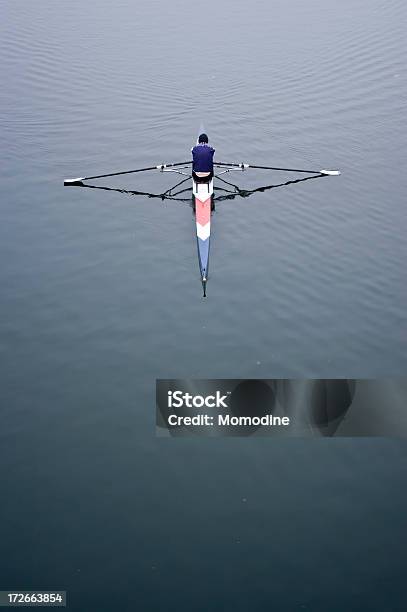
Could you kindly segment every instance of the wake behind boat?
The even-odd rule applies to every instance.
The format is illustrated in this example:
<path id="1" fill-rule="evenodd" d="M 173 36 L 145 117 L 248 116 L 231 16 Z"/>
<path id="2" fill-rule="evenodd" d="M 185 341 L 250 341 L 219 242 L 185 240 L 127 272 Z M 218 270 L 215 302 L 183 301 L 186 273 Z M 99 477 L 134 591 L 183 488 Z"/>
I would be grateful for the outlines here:
<path id="1" fill-rule="evenodd" d="M 214 178 L 229 186 L 234 187 L 233 191 L 217 185 L 216 190 L 227 193 L 216 199 L 220 200 L 233 199 L 238 195 L 246 197 L 252 193 L 303 181 L 324 176 L 340 176 L 340 170 L 311 170 L 264 166 L 241 163 L 213 162 L 213 167 L 221 170 L 216 173 L 211 173 L 206 177 L 198 177 L 191 167 L 193 161 L 186 161 L 159 165 L 136 169 L 64 180 L 64 185 L 94 188 L 145 196 L 162 199 L 185 200 L 185 199 L 177 197 L 190 189 L 184 189 L 174 192 L 177 187 L 192 179 L 192 193 L 195 221 L 199 268 L 204 297 L 206 297 L 206 290 L 208 278 L 211 229 L 211 215 L 214 208 Z M 87 181 L 110 177 L 149 171 L 154 170 L 179 174 L 186 177 L 169 189 L 160 194 L 103 187 L 87 184 Z M 242 190 L 236 185 L 222 179 L 221 175 L 235 171 L 245 171 L 249 169 L 253 169 L 302 173 L 309 174 L 307 178 L 292 180 L 276 185 L 265 186 L 249 190 Z"/>

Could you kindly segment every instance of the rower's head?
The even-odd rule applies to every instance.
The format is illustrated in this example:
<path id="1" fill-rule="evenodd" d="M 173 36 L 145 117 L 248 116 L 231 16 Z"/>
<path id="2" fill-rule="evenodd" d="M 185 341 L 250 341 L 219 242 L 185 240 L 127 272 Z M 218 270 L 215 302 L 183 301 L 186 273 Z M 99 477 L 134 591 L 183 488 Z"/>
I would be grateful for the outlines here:
<path id="1" fill-rule="evenodd" d="M 207 134 L 203 133 L 199 135 L 198 142 L 200 144 L 208 144 L 208 138 Z"/>

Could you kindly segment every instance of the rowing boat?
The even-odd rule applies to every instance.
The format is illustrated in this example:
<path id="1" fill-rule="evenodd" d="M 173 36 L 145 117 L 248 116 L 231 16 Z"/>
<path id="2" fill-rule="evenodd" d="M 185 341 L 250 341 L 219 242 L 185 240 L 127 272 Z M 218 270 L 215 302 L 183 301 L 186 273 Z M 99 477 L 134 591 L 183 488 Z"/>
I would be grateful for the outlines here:
<path id="1" fill-rule="evenodd" d="M 211 233 L 211 215 L 214 204 L 214 178 L 206 182 L 197 182 L 193 177 L 191 170 L 192 161 L 163 164 L 137 169 L 64 180 L 64 186 L 75 186 L 97 188 L 136 195 L 142 195 L 161 199 L 184 200 L 178 195 L 189 190 L 183 189 L 175 193 L 173 189 L 192 179 L 193 208 L 194 206 L 198 258 L 203 294 L 206 298 L 206 289 L 208 277 L 210 243 Z M 231 199 L 239 195 L 245 197 L 257 191 L 264 191 L 271 188 L 325 176 L 336 176 L 340 174 L 340 170 L 309 170 L 253 165 L 245 163 L 237 163 L 215 162 L 213 167 L 221 170 L 214 177 L 232 187 L 234 191 L 220 187 L 216 188 L 228 193 L 216 199 Z M 85 184 L 86 181 L 109 177 L 148 171 L 157 170 L 163 173 L 168 172 L 176 173 L 187 177 L 163 193 L 158 194 L 105 187 L 100 187 Z M 244 171 L 250 168 L 255 169 L 304 173 L 312 175 L 304 179 L 299 179 L 276 185 L 265 186 L 249 190 L 240 190 L 237 186 L 221 178 L 220 175 L 235 171 Z M 187 168 L 190 172 L 184 172 Z"/>

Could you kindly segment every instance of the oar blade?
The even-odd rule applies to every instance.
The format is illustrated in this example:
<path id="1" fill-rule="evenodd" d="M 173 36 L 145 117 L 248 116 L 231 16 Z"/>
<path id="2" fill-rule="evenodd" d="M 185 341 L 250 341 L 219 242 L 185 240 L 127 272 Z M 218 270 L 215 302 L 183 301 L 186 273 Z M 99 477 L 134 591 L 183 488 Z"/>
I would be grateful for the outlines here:
<path id="1" fill-rule="evenodd" d="M 333 176 L 338 176 L 342 173 L 338 170 L 328 170 L 324 169 L 319 171 L 321 172 L 320 173 L 324 175 Z"/>
<path id="2" fill-rule="evenodd" d="M 65 179 L 64 182 L 64 186 L 83 186 L 83 183 L 84 177 L 78 177 L 80 178 L 69 179 Z"/>

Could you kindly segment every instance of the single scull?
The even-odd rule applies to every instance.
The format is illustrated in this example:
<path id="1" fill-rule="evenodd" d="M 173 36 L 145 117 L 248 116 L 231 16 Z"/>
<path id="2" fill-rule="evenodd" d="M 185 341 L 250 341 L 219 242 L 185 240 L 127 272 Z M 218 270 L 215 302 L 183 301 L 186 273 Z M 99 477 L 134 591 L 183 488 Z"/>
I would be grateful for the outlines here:
<path id="1" fill-rule="evenodd" d="M 192 179 L 192 192 L 195 220 L 199 267 L 204 297 L 206 297 L 206 288 L 208 277 L 210 243 L 211 231 L 211 214 L 214 207 L 214 179 L 212 178 L 207 182 L 196 182 L 192 176 L 191 168 L 192 160 L 178 163 L 163 164 L 137 169 L 64 180 L 64 186 L 74 186 L 98 188 L 92 185 L 86 185 L 85 181 L 155 170 L 162 172 L 173 172 L 186 177 L 171 188 L 160 194 L 155 194 L 103 187 L 99 188 L 108 190 L 116 191 L 166 199 L 181 200 L 177 196 L 187 190 L 183 189 L 176 193 L 172 192 L 175 188 Z M 235 171 L 244 171 L 250 168 L 254 169 L 305 173 L 311 175 L 307 178 L 316 178 L 320 176 L 335 176 L 340 175 L 340 170 L 309 170 L 277 167 L 253 165 L 244 163 L 235 163 L 215 162 L 214 167 L 222 170 L 213 176 L 236 189 L 233 191 L 220 187 L 216 189 L 229 193 L 219 199 L 230 199 L 238 195 L 246 196 L 253 193 L 282 185 L 272 185 L 247 191 L 239 190 L 237 186 L 222 179 L 220 175 Z M 285 185 L 308 179 L 301 179 L 294 181 L 288 181 Z"/>

